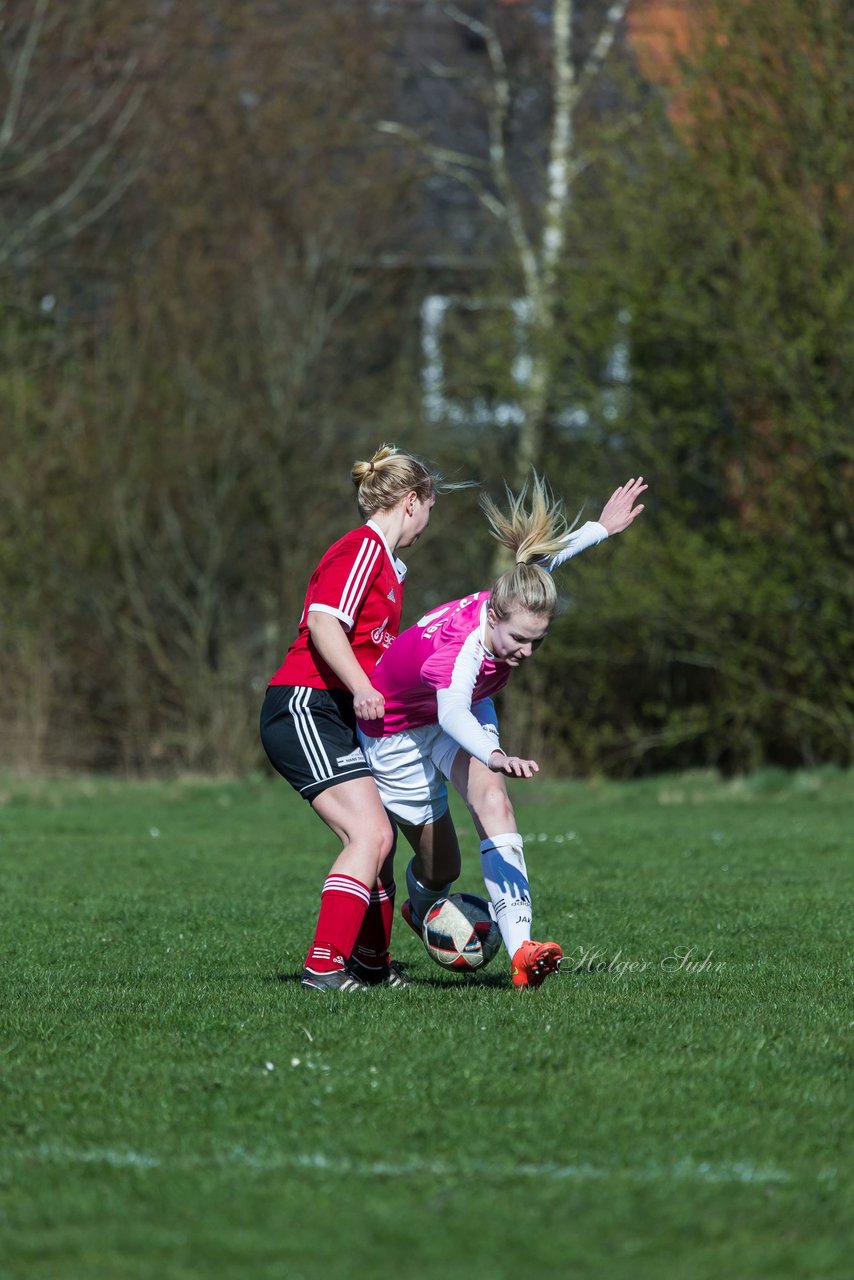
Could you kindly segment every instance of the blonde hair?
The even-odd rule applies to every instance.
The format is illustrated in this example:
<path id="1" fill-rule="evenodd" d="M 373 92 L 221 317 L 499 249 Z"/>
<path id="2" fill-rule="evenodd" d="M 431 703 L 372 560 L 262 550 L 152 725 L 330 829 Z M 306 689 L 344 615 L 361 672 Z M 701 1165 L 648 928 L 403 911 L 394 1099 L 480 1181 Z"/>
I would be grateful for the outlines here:
<path id="1" fill-rule="evenodd" d="M 403 452 L 393 445 L 382 444 L 368 461 L 355 461 L 350 475 L 357 490 L 357 502 L 360 513 L 365 520 L 377 512 L 391 509 L 408 493 L 414 491 L 419 499 L 428 500 L 444 487 L 441 476 L 423 460 L 415 455 Z"/>
<path id="2" fill-rule="evenodd" d="M 526 506 L 529 490 L 528 482 L 516 496 L 507 488 L 507 512 L 502 511 L 486 494 L 481 497 L 481 505 L 489 522 L 492 535 L 514 556 L 515 566 L 499 576 L 493 586 L 489 603 L 499 619 L 506 619 L 514 609 L 524 609 L 534 614 L 552 618 L 557 610 L 557 594 L 552 576 L 537 563 L 561 550 L 569 529 L 561 502 L 555 499 L 544 480 L 533 472 L 530 488 L 530 507 Z"/>

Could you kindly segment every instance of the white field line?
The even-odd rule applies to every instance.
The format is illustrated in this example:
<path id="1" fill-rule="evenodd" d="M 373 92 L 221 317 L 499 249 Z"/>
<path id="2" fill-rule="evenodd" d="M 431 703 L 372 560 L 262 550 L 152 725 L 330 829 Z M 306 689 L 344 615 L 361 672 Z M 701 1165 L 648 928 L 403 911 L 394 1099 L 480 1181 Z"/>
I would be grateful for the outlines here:
<path id="1" fill-rule="evenodd" d="M 486 1180 L 501 1180 L 521 1177 L 543 1180 L 580 1182 L 618 1180 L 636 1183 L 693 1182 L 712 1184 L 785 1184 L 794 1181 L 798 1175 L 786 1170 L 767 1166 L 757 1166 L 745 1161 L 721 1164 L 683 1160 L 667 1165 L 605 1167 L 586 1164 L 530 1163 L 511 1165 L 476 1162 L 457 1165 L 447 1161 L 413 1160 L 401 1162 L 361 1161 L 319 1153 L 299 1154 L 258 1154 L 241 1147 L 213 1156 L 158 1156 L 142 1152 L 107 1148 L 75 1149 L 43 1145 L 18 1152 L 18 1160 L 29 1163 L 101 1165 L 116 1168 L 161 1169 L 168 1172 L 215 1166 L 236 1166 L 263 1172 L 292 1169 L 302 1171 L 313 1170 L 339 1176 L 376 1177 L 453 1177 L 475 1175 Z M 813 1175 L 816 1182 L 835 1182 L 837 1169 L 826 1168 Z"/>

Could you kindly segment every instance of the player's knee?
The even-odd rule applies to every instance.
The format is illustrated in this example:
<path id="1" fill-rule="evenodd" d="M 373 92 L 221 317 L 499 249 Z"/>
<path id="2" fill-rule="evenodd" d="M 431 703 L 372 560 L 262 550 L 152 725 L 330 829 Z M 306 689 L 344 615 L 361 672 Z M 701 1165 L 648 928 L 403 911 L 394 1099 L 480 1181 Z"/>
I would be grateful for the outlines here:
<path id="1" fill-rule="evenodd" d="M 390 825 L 373 827 L 368 827 L 353 834 L 348 843 L 349 851 L 364 861 L 367 873 L 371 873 L 378 879 L 383 871 L 388 876 L 390 869 L 389 860 L 394 848 L 394 835 Z"/>
<path id="2" fill-rule="evenodd" d="M 395 841 L 394 832 L 389 824 L 387 827 L 371 833 L 371 840 L 376 857 L 378 874 L 382 870 L 394 851 Z"/>
<path id="3" fill-rule="evenodd" d="M 485 826 L 503 831 L 514 829 L 515 819 L 514 810 L 504 787 L 498 783 L 484 789 L 477 799 L 470 802 L 469 807 L 474 815 Z"/>

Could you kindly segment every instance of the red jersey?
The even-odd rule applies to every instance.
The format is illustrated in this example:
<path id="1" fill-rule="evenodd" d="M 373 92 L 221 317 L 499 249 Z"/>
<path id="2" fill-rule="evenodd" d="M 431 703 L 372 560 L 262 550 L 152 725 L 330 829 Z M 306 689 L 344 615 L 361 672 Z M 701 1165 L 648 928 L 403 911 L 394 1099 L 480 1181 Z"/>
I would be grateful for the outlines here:
<path id="1" fill-rule="evenodd" d="M 314 611 L 327 612 L 340 619 L 348 632 L 352 649 L 362 669 L 369 673 L 397 635 L 400 624 L 406 566 L 393 555 L 384 535 L 376 524 L 369 522 L 346 534 L 324 554 L 309 582 L 297 636 L 270 684 L 342 689 L 346 687 L 321 657 L 311 640 L 307 624 L 308 614 Z"/>

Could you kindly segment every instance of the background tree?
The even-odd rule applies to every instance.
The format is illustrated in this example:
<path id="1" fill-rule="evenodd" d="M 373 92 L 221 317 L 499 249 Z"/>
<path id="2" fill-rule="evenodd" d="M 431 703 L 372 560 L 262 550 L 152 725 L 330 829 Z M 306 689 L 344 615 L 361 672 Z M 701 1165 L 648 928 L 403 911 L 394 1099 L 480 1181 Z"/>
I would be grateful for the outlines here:
<path id="1" fill-rule="evenodd" d="M 849 180 L 854 135 L 850 96 L 839 91 L 854 71 L 854 34 L 847 6 L 764 5 L 723 0 L 706 13 L 707 31 L 683 64 L 676 135 L 665 118 L 634 134 L 628 164 L 621 158 L 578 231 L 584 266 L 569 273 L 564 292 L 568 320 L 594 353 L 602 319 L 620 306 L 631 314 L 631 412 L 614 422 L 601 419 L 587 443 L 612 459 L 628 458 L 653 481 L 652 519 L 614 563 L 607 581 L 578 564 L 578 609 L 561 632 L 567 682 L 587 691 L 580 731 L 570 730 L 574 752 L 625 769 L 710 763 L 741 769 L 769 759 L 785 764 L 851 759 L 854 707 L 852 703 L 851 370 L 854 209 Z"/>
<path id="2" fill-rule="evenodd" d="M 124 7 L 120 18 L 115 4 L 82 5 L 72 17 L 53 0 L 7 0 L 0 7 L 3 28 L 2 93 L 0 100 L 0 271 L 18 273 L 38 259 L 74 242 L 83 231 L 108 215 L 144 167 L 145 149 L 137 127 L 153 54 L 147 44 L 156 36 L 156 25 Z"/>
<path id="3" fill-rule="evenodd" d="M 379 150 L 364 120 L 383 82 L 384 40 L 367 2 L 331 12 L 293 4 L 260 27 L 253 4 L 176 7 L 158 32 L 157 57 L 146 64 L 150 88 L 135 117 L 144 131 L 152 162 L 98 222 L 90 219 L 25 277 L 23 255 L 10 261 L 30 346 L 7 335 L 5 451 L 14 461 L 5 471 L 2 543 L 5 614 L 0 656 L 17 704 L 4 718 L 8 757 L 33 765 L 65 761 L 226 768 L 257 758 L 253 705 L 299 613 L 307 567 L 331 534 L 348 526 L 354 509 L 345 467 L 386 433 L 376 402 L 374 367 L 394 372 L 396 320 L 364 266 L 406 199 L 406 174 Z M 91 75 L 100 41 L 121 40 L 122 63 L 152 33 L 128 13 L 120 27 L 107 0 L 56 23 L 30 63 L 29 102 L 47 101 L 66 62 Z M 35 207 L 39 198 L 32 170 L 16 198 Z M 129 131 L 114 146 L 118 171 L 137 157 L 122 150 Z M 60 95 L 57 107 L 71 111 L 73 97 Z"/>
<path id="4" fill-rule="evenodd" d="M 101 0 L 70 7 L 23 0 L 4 6 L 5 120 L 0 217 L 12 248 L 0 270 L 0 681 L 0 758 L 16 765 L 234 770 L 260 764 L 255 725 L 260 691 L 296 627 L 306 576 L 321 550 L 355 518 L 349 464 L 389 437 L 428 454 L 453 475 L 480 479 L 494 493 L 516 476 L 518 424 L 538 423 L 530 452 L 571 507 L 591 516 L 619 479 L 643 471 L 652 483 L 649 514 L 616 549 L 607 544 L 561 572 L 569 607 L 504 724 L 553 767 L 628 773 L 697 763 L 727 766 L 851 760 L 851 226 L 851 6 L 716 3 L 662 91 L 633 73 L 631 31 L 601 0 L 574 0 L 569 31 L 570 151 L 556 151 L 551 92 L 558 4 L 465 3 L 447 14 L 426 3 L 269 6 L 222 0 L 160 6 Z M 492 549 L 472 492 L 445 499 L 407 592 L 407 619 L 491 576 Z M 446 314 L 447 378 L 487 407 L 485 417 L 421 414 L 419 308 L 440 293 L 479 298 L 483 306 Z M 549 294 L 547 320 L 514 353 L 510 301 L 530 301 L 535 286 Z M 420 145 L 391 148 L 376 126 L 393 119 L 418 133 Z M 514 410 L 502 426 L 489 420 L 490 396 Z M 535 357 L 549 390 L 536 398 Z M 545 232 L 558 207 L 560 244 Z"/>
<path id="5" fill-rule="evenodd" d="M 0 667 L 7 696 L 0 726 L 8 756 L 32 767 L 41 762 L 55 728 L 52 717 L 59 697 L 70 716 L 81 710 L 64 684 L 65 670 L 57 647 L 72 610 L 70 595 L 80 584 L 77 559 L 86 543 L 86 505 L 74 479 L 82 424 L 73 409 L 75 369 L 83 348 L 69 305 L 74 274 L 83 306 L 92 302 L 93 290 L 83 284 L 84 239 L 96 242 L 132 183 L 144 169 L 149 145 L 143 107 L 157 25 L 131 6 L 84 4 L 71 11 L 47 0 L 17 1 L 0 5 L 0 235 L 0 449 Z"/>
<path id="6" fill-rule="evenodd" d="M 554 408 L 554 375 L 562 344 L 557 333 L 559 267 L 568 251 L 568 234 L 574 183 L 589 165 L 591 138 L 580 126 L 581 112 L 617 40 L 630 0 L 581 6 L 572 0 L 554 0 L 546 18 L 537 4 L 498 2 L 487 5 L 442 3 L 437 6 L 485 52 L 479 77 L 460 83 L 459 68 L 433 64 L 433 72 L 475 102 L 483 118 L 481 148 L 465 150 L 458 145 L 444 145 L 435 120 L 419 131 L 397 121 L 382 121 L 381 131 L 415 145 L 427 168 L 466 187 L 503 231 L 499 271 L 488 285 L 505 301 L 509 286 L 523 324 L 527 369 L 523 382 L 512 387 L 521 409 L 507 480 L 515 487 L 523 484 L 543 458 L 543 433 L 547 417 Z M 477 350 L 475 360 L 489 359 L 487 351 Z M 525 105 L 536 102 L 536 115 Z"/>

